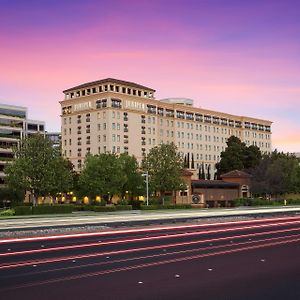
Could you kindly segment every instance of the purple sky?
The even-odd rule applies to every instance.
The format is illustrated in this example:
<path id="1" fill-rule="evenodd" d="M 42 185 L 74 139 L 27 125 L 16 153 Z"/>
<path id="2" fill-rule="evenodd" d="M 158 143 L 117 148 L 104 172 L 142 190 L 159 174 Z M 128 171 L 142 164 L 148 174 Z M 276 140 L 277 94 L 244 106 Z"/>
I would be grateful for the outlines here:
<path id="1" fill-rule="evenodd" d="M 273 121 L 273 146 L 279 150 L 300 152 L 300 120 L 299 116 L 300 84 L 300 0 L 262 0 L 258 1 L 208 0 L 150 0 L 120 0 L 98 1 L 94 0 L 78 1 L 35 0 L 31 1 L 0 0 L 0 102 L 29 107 L 29 118 L 45 120 L 48 131 L 60 129 L 60 106 L 58 101 L 63 99 L 62 90 L 78 84 L 103 78 L 112 77 L 135 82 L 157 89 L 156 97 L 188 97 L 195 100 L 195 105 L 214 110 L 266 119 Z"/>

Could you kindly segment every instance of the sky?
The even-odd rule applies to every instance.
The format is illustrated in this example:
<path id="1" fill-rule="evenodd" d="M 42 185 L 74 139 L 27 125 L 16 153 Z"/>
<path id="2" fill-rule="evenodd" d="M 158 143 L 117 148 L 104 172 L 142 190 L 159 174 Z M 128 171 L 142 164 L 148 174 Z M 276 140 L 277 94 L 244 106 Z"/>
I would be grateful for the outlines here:
<path id="1" fill-rule="evenodd" d="M 194 99 L 194 106 L 240 115 L 272 120 L 272 148 L 287 152 L 300 152 L 300 0 L 98 0 L 0 0 L 0 103 L 24 106 L 28 108 L 28 118 L 46 121 L 46 131 L 60 131 L 60 105 L 58 101 L 63 100 L 63 90 L 76 85 L 109 77 L 135 82 L 156 89 L 156 99 L 170 97 L 184 97 Z"/>

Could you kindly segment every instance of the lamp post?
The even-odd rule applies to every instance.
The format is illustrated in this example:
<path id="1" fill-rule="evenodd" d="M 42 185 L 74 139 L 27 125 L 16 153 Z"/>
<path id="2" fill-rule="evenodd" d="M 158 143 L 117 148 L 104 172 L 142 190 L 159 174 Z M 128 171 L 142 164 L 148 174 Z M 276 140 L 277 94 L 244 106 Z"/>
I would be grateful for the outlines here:
<path id="1" fill-rule="evenodd" d="M 149 203 L 149 187 L 148 189 L 149 181 L 149 174 L 147 170 L 146 172 L 141 175 L 144 177 L 146 177 L 146 204 L 148 207 Z"/>

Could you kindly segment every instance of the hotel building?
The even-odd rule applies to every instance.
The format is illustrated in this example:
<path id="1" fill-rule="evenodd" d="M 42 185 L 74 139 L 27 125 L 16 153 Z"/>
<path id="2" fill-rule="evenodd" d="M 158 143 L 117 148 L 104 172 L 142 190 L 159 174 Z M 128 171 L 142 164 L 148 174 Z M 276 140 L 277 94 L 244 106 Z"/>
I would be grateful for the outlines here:
<path id="1" fill-rule="evenodd" d="M 95 154 L 107 152 L 118 153 L 127 153 L 134 156 L 140 161 L 149 151 L 153 147 L 161 143 L 174 143 L 183 156 L 189 154 L 190 161 L 194 160 L 194 169 L 198 169 L 202 162 L 207 170 L 210 165 L 210 173 L 214 175 L 215 165 L 220 159 L 220 154 L 226 147 L 226 140 L 232 135 L 236 136 L 248 145 L 257 145 L 263 153 L 271 153 L 271 126 L 272 122 L 255 118 L 240 116 L 194 107 L 192 99 L 178 98 L 173 98 L 157 100 L 154 96 L 155 90 L 135 83 L 109 78 L 79 85 L 64 91 L 64 100 L 60 101 L 61 106 L 62 152 L 64 156 L 70 160 L 78 171 L 82 168 L 86 154 Z"/>
<path id="2" fill-rule="evenodd" d="M 20 140 L 25 137 L 32 134 L 39 133 L 37 132 L 44 134 L 45 128 L 45 123 L 41 121 L 29 120 L 27 118 L 27 108 L 12 105 L 0 104 L 0 188 L 4 183 L 4 176 L 5 178 L 4 169 L 5 165 L 10 162 L 13 158 L 13 147 L 17 145 Z"/>

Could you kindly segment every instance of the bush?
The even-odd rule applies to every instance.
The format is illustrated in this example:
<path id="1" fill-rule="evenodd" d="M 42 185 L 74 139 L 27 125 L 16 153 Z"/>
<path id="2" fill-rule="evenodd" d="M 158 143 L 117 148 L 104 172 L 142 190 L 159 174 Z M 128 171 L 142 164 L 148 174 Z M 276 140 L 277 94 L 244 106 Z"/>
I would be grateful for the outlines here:
<path id="1" fill-rule="evenodd" d="M 114 206 L 94 206 L 94 209 L 92 209 L 96 212 L 107 212 L 116 211 L 116 207 Z"/>
<path id="2" fill-rule="evenodd" d="M 139 200 L 130 200 L 129 203 L 132 207 L 132 209 L 137 210 L 141 209 L 141 203 L 143 203 Z"/>
<path id="3" fill-rule="evenodd" d="M 132 205 L 126 205 L 122 204 L 124 205 L 116 205 L 116 207 L 115 207 L 117 211 L 124 210 L 132 210 Z"/>
<path id="4" fill-rule="evenodd" d="M 149 210 L 166 209 L 191 209 L 192 207 L 192 205 L 190 204 L 180 204 L 174 205 L 171 204 L 167 205 L 142 205 L 141 208 L 143 210 Z"/>
<path id="5" fill-rule="evenodd" d="M 17 206 L 13 209 L 15 210 L 15 215 L 31 215 L 32 213 L 32 206 Z"/>
<path id="6" fill-rule="evenodd" d="M 32 207 L 32 213 L 35 214 L 51 214 L 70 213 L 73 211 L 73 207 L 72 205 L 68 205 L 62 204 L 64 205 L 40 205 Z"/>
<path id="7" fill-rule="evenodd" d="M 5 209 L 7 210 L 0 211 L 0 216 L 11 216 L 15 215 L 15 211 L 12 209 Z"/>
<path id="8" fill-rule="evenodd" d="M 125 199 L 122 199 L 118 201 L 117 205 L 126 205 L 124 206 L 128 205 L 129 201 Z"/>

